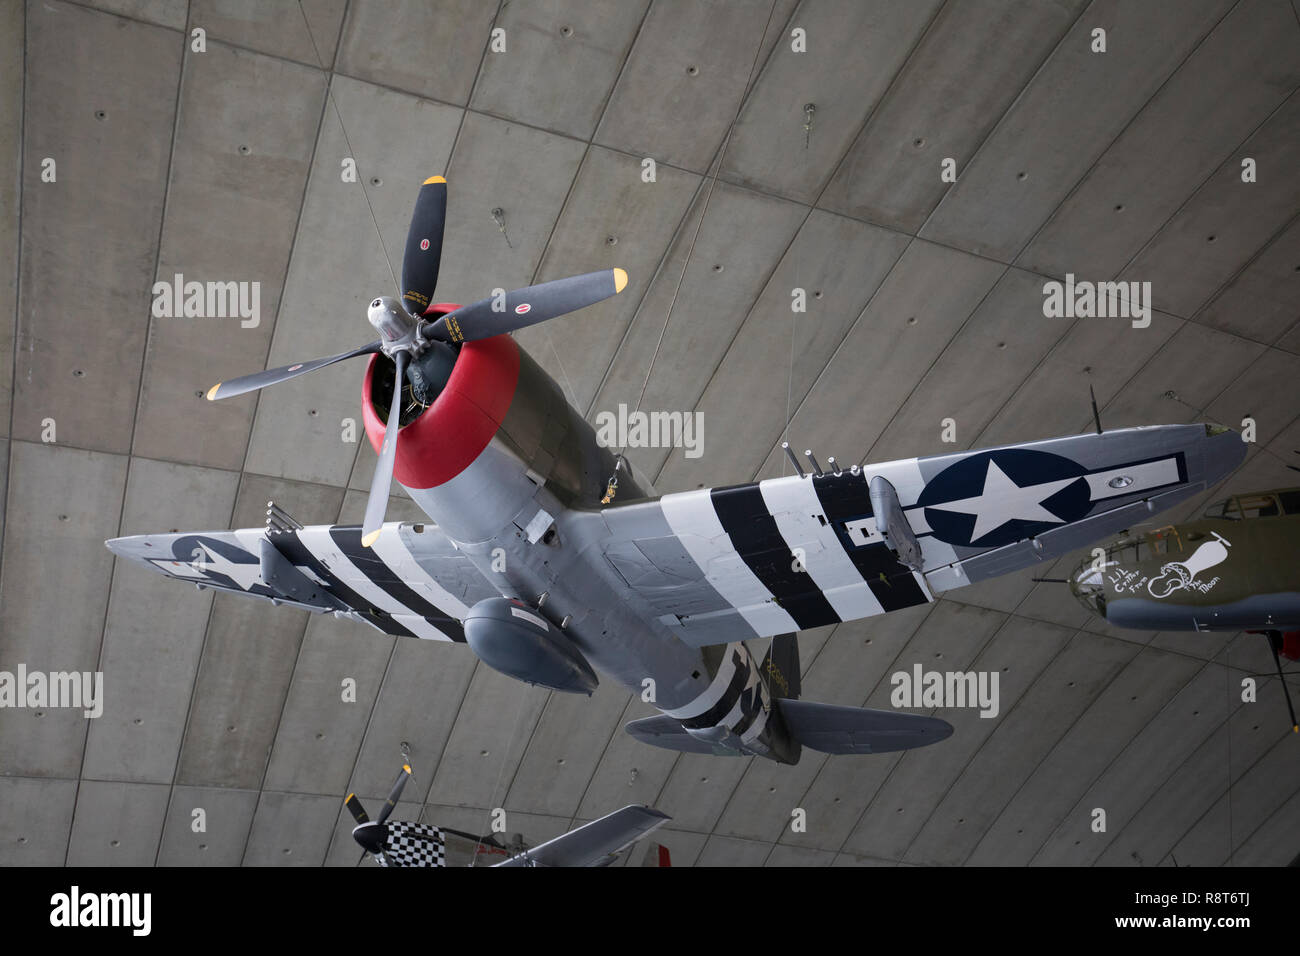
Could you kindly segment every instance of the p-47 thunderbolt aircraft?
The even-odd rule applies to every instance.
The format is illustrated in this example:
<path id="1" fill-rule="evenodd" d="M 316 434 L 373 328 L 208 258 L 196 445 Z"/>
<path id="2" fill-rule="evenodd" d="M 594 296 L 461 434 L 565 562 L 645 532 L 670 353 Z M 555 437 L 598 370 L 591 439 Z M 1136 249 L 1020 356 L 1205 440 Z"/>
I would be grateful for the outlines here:
<path id="1" fill-rule="evenodd" d="M 111 550 L 178 579 L 362 621 L 389 634 L 466 643 L 486 664 L 523 681 L 562 691 L 590 693 L 602 674 L 652 700 L 662 714 L 626 725 L 638 740 L 679 751 L 765 757 L 794 764 L 804 746 L 832 754 L 876 753 L 922 746 L 945 738 L 952 727 L 933 717 L 800 701 L 797 631 L 925 604 L 943 592 L 1057 557 L 1197 494 L 1226 476 L 1245 456 L 1239 435 L 1211 425 L 1172 425 L 1122 430 L 858 467 L 821 469 L 741 485 L 648 497 L 621 457 L 605 447 L 551 378 L 507 333 L 617 295 L 628 281 L 620 268 L 551 282 L 463 306 L 433 303 L 446 207 L 446 182 L 434 176 L 420 190 L 406 244 L 401 299 L 378 296 L 368 310 L 379 340 L 336 356 L 262 372 L 214 386 L 209 399 L 239 395 L 354 356 L 370 355 L 362 392 L 364 424 L 379 457 L 363 526 L 301 526 L 273 507 L 266 528 L 138 536 L 108 541 Z M 433 523 L 382 522 L 394 474 Z M 760 665 L 746 642 L 776 637 Z"/>

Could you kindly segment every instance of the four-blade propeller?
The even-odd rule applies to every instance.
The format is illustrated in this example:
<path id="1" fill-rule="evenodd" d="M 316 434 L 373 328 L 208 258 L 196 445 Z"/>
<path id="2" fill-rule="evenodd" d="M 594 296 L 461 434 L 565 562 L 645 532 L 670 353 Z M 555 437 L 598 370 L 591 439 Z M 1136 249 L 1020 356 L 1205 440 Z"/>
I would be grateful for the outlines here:
<path id="1" fill-rule="evenodd" d="M 476 302 L 431 320 L 422 319 L 432 301 L 438 278 L 446 216 L 447 186 L 444 177 L 434 175 L 422 184 L 413 210 L 403 258 L 401 300 L 382 295 L 371 301 L 367 319 L 380 335 L 379 340 L 338 355 L 251 374 L 215 385 L 206 395 L 212 401 L 251 392 L 350 358 L 381 352 L 395 363 L 395 377 L 384 437 L 369 494 L 362 531 L 362 544 L 372 546 L 380 533 L 391 488 L 402 408 L 402 397 L 411 364 L 429 349 L 441 349 L 449 355 L 459 344 L 506 334 L 583 308 L 620 293 L 627 284 L 627 272 L 617 268 L 547 282 Z"/>

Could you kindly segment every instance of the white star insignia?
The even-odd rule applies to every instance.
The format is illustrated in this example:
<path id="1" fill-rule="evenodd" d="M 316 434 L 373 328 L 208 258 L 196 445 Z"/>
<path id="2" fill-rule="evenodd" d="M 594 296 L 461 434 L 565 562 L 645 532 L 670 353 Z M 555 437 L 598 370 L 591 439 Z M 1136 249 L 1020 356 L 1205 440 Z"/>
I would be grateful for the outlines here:
<path id="1" fill-rule="evenodd" d="M 926 506 L 931 509 L 957 512 L 974 515 L 976 519 L 970 538 L 972 544 L 1013 520 L 1065 524 L 1063 520 L 1042 506 L 1042 502 L 1063 488 L 1079 479 L 1074 477 L 1021 487 L 1006 475 L 993 460 L 989 458 L 983 489 L 980 496 Z"/>
<path id="2" fill-rule="evenodd" d="M 206 573 L 216 573 L 230 578 L 241 588 L 246 591 L 260 581 L 260 563 L 236 563 L 215 552 L 205 544 L 200 543 L 200 546 L 207 555 L 207 559 L 197 559 L 192 566 Z"/>

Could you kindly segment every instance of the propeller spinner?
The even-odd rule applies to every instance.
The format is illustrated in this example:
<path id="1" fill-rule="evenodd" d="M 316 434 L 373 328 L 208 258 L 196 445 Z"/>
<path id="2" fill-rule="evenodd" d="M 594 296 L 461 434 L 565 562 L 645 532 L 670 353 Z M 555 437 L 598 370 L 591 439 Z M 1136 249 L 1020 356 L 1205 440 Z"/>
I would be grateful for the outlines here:
<path id="1" fill-rule="evenodd" d="M 447 188 L 445 178 L 436 175 L 423 182 L 413 210 L 404 253 L 401 299 L 381 295 L 371 301 L 366 318 L 379 334 L 379 340 L 338 355 L 266 370 L 217 384 L 206 393 L 209 401 L 245 394 L 351 358 L 381 352 L 396 365 L 392 399 L 383 442 L 370 489 L 362 532 L 362 544 L 372 546 L 380 534 L 392 481 L 400 419 L 402 393 L 411 363 L 437 342 L 446 346 L 506 334 L 583 308 L 622 292 L 627 283 L 626 271 L 616 268 L 543 283 L 496 297 L 481 300 L 431 320 L 421 318 L 431 302 L 438 278 L 446 214 Z"/>

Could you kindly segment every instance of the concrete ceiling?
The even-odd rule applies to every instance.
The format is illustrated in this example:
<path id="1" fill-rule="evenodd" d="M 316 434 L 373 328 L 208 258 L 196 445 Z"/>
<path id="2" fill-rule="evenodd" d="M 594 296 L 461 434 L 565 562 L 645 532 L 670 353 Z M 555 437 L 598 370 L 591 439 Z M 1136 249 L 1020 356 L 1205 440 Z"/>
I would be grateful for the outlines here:
<path id="1" fill-rule="evenodd" d="M 406 813 L 473 830 L 504 806 L 510 829 L 538 841 L 634 800 L 674 816 L 663 838 L 677 864 L 1284 864 L 1300 852 L 1300 762 L 1276 681 L 1262 680 L 1258 703 L 1240 703 L 1240 677 L 1272 669 L 1263 639 L 1249 635 L 1120 632 L 1090 620 L 1061 587 L 1014 574 L 917 609 L 802 636 L 806 696 L 840 704 L 887 704 L 889 673 L 914 665 L 1001 670 L 1002 713 L 942 712 L 957 730 L 944 744 L 900 756 L 827 759 L 809 752 L 798 766 L 678 755 L 634 743 L 620 724 L 648 711 L 607 680 L 590 701 L 528 688 L 477 664 L 467 648 L 392 639 L 347 622 L 190 589 L 115 562 L 102 540 L 130 533 L 255 526 L 271 497 L 306 523 L 360 520 L 374 453 L 343 438 L 344 419 L 358 419 L 359 364 L 342 364 L 248 399 L 208 404 L 202 391 L 221 377 L 343 350 L 370 338 L 363 305 L 392 285 L 417 183 L 444 171 L 452 189 L 439 299 L 463 302 L 539 280 L 620 265 L 631 275 L 623 296 L 518 335 L 587 415 L 636 401 L 663 331 L 643 407 L 704 413 L 704 456 L 639 449 L 631 461 L 664 492 L 781 474 L 780 439 L 849 461 L 941 453 L 940 421 L 954 418 L 962 448 L 1075 433 L 1089 426 L 1088 383 L 1094 384 L 1106 426 L 1255 418 L 1259 437 L 1228 491 L 1293 484 L 1300 418 L 1300 17 L 1288 0 L 841 0 L 513 0 L 497 9 L 481 0 L 97 0 L 0 3 L 0 136 L 7 173 L 0 195 L 0 341 L 0 487 L 0 669 L 103 670 L 107 705 L 97 721 L 68 710 L 0 714 L 0 864 L 355 864 L 341 796 L 382 798 L 408 740 L 416 773 Z M 1044 319 L 1042 281 L 1065 274 L 1152 282 L 1156 315 L 1145 330 L 1118 319 Z M 261 282 L 261 320 L 150 318 L 151 283 L 179 272 L 189 279 Z M 740 113 L 666 332 L 663 327 L 727 129 Z M 492 23 L 506 30 L 507 52 L 485 52 Z M 791 288 L 808 289 L 808 312 L 791 313 Z M 942 158 L 956 158 L 957 183 L 940 180 Z M 1107 833 L 1091 832 L 1092 808 L 1107 810 Z M 793 28 L 807 30 L 807 53 L 789 49 Z M 358 701 L 340 702 L 343 678 L 356 679 Z M 413 502 L 398 496 L 389 514 L 415 517 Z M 657 182 L 641 181 L 642 158 L 657 160 Z M 807 832 L 790 832 L 792 809 L 806 810 Z M 1244 157 L 1257 161 L 1257 182 L 1241 182 Z M 191 832 L 193 808 L 206 810 L 207 832 Z M 1108 32 L 1104 55 L 1089 48 L 1096 27 Z M 206 52 L 190 49 L 192 28 L 206 30 Z M 349 156 L 361 181 L 341 180 Z"/>

